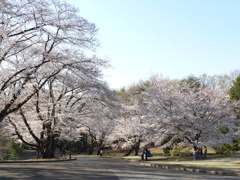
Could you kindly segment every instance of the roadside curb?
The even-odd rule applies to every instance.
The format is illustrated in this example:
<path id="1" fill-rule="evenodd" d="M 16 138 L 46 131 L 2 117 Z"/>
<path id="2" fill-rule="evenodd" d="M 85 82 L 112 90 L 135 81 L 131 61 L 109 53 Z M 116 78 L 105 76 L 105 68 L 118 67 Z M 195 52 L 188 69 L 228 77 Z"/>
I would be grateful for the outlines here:
<path id="1" fill-rule="evenodd" d="M 47 163 L 52 162 L 62 162 L 67 161 L 78 160 L 75 158 L 71 158 L 73 159 L 65 159 L 53 160 L 39 161 L 36 160 L 35 162 L 35 160 L 31 161 L 17 160 L 18 161 L 12 160 L 0 161 L 0 165 L 2 163 L 42 163 L 49 162 Z"/>
<path id="2" fill-rule="evenodd" d="M 145 166 L 155 167 L 157 168 L 168 169 L 180 171 L 192 172 L 203 173 L 219 175 L 236 176 L 240 176 L 240 172 L 228 171 L 214 170 L 208 169 L 204 169 L 191 167 L 187 167 L 176 165 L 170 165 L 156 164 L 148 162 L 135 161 L 131 160 L 130 162 L 133 164 L 137 164 Z"/>

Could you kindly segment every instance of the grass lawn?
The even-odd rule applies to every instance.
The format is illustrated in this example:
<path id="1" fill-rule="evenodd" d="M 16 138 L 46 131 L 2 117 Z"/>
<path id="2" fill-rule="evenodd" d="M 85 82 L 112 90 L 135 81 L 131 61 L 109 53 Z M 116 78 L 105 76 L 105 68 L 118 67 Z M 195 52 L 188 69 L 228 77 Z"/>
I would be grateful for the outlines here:
<path id="1" fill-rule="evenodd" d="M 207 169 L 217 169 L 222 170 L 239 171 L 240 173 L 240 152 L 234 153 L 236 154 L 231 154 L 217 155 L 213 150 L 209 150 L 208 159 L 206 160 L 201 160 L 193 161 L 193 159 L 190 154 L 186 157 L 181 157 L 177 156 L 173 157 L 164 155 L 162 151 L 158 149 L 152 148 L 153 149 L 149 149 L 154 156 L 148 158 L 149 162 L 149 163 L 166 165 L 178 165 L 186 167 L 206 168 Z M 114 151 L 112 152 L 108 152 L 105 157 L 120 158 L 131 160 L 141 160 L 141 156 L 135 156 L 132 154 L 129 156 L 123 156 L 123 152 Z"/>

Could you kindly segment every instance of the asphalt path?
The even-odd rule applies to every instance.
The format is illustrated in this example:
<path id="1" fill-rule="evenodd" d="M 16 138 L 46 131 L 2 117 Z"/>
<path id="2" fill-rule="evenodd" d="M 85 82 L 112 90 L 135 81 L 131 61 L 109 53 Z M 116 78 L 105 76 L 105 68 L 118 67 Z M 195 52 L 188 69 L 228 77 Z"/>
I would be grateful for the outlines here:
<path id="1" fill-rule="evenodd" d="M 5 180 L 22 179 L 26 180 L 31 179 L 37 180 L 46 179 L 52 180 L 57 179 L 71 180 L 69 179 L 90 180 L 176 180 L 219 180 L 239 180 L 239 177 L 229 176 L 215 175 L 200 173 L 196 173 L 164 169 L 139 165 L 135 165 L 131 163 L 126 160 L 119 159 L 103 158 L 81 157 L 77 157 L 77 160 L 70 161 L 56 162 L 48 162 L 26 163 L 0 163 L 0 180 Z"/>

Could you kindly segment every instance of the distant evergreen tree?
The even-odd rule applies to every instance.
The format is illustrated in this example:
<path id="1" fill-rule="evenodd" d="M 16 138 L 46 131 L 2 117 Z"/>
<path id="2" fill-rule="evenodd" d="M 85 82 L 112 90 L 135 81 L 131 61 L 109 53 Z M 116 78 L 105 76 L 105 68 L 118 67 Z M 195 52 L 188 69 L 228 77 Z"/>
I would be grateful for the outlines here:
<path id="1" fill-rule="evenodd" d="M 240 99 L 240 76 L 238 76 L 234 82 L 233 80 L 233 86 L 230 88 L 229 93 L 230 97 L 232 101 L 239 101 Z"/>
<path id="2" fill-rule="evenodd" d="M 240 76 L 238 76 L 234 82 L 233 80 L 233 84 L 228 93 L 229 93 L 229 94 L 231 101 L 239 101 L 240 99 Z M 240 120 L 240 113 L 239 111 L 237 118 L 239 118 Z"/>
<path id="3" fill-rule="evenodd" d="M 137 84 L 134 84 L 129 87 L 126 90 L 125 87 L 123 87 L 118 91 L 116 93 L 119 101 L 124 104 L 127 105 L 131 105 L 133 99 L 138 101 L 140 104 L 142 101 L 142 93 L 146 91 L 146 90 L 149 86 L 149 82 L 147 81 L 141 81 Z"/>
<path id="4" fill-rule="evenodd" d="M 191 88 L 196 87 L 197 87 L 197 88 L 201 86 L 201 84 L 200 79 L 193 75 L 189 75 L 188 77 L 181 80 L 180 83 L 186 83 L 190 85 L 190 87 L 193 87 Z"/>

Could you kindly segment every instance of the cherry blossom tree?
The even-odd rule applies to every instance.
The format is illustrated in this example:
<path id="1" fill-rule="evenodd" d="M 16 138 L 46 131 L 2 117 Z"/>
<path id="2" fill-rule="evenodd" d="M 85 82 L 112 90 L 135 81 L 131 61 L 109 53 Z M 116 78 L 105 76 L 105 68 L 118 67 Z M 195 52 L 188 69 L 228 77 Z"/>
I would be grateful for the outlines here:
<path id="1" fill-rule="evenodd" d="M 230 143 L 234 135 L 240 129 L 235 124 L 237 121 L 234 110 L 236 103 L 231 103 L 227 93 L 221 89 L 211 89 L 207 87 L 193 87 L 186 83 L 180 83 L 177 81 L 161 77 L 155 76 L 151 78 L 150 86 L 145 94 L 144 92 L 144 102 L 151 113 L 149 117 L 154 124 L 155 130 L 159 135 L 158 141 L 162 141 L 167 138 L 171 139 L 165 146 L 171 144 L 174 140 L 179 139 L 181 143 L 197 145 L 221 146 L 222 143 Z"/>
<path id="2" fill-rule="evenodd" d="M 88 153 L 91 154 L 93 153 L 93 149 L 96 148 L 98 153 L 102 149 L 107 145 L 111 144 L 110 134 L 111 135 L 112 134 L 112 130 L 114 127 L 114 120 L 118 113 L 117 111 L 118 111 L 119 106 L 115 98 L 115 94 L 108 93 L 104 98 L 95 96 L 89 97 L 86 107 L 86 111 L 84 115 L 80 120 L 78 117 L 78 124 L 80 128 L 80 133 L 83 134 L 81 133 L 88 135 L 90 140 L 89 143 L 89 149 Z M 99 93 L 100 89 L 98 89 Z"/>
<path id="3" fill-rule="evenodd" d="M 17 112 L 8 116 L 8 120 L 14 128 L 12 134 L 16 134 L 19 139 L 25 144 L 38 152 L 38 158 L 50 158 L 54 157 L 54 151 L 59 140 L 65 140 L 70 141 L 77 140 L 81 132 L 80 129 L 86 127 L 85 121 L 91 121 L 91 127 L 103 122 L 95 117 L 108 119 L 108 115 L 106 109 L 111 107 L 114 101 L 114 97 L 111 91 L 104 84 L 98 83 L 93 84 L 82 81 L 80 76 L 77 80 L 77 75 L 71 74 L 68 78 L 69 72 L 67 72 L 64 78 L 59 75 L 53 78 L 40 90 L 37 93 L 33 98 L 20 109 L 19 116 Z M 102 104 L 101 108 L 98 104 Z M 106 129 L 109 126 L 105 126 Z M 100 128 L 101 131 L 104 128 Z M 70 77 L 72 78 L 70 82 Z"/>
<path id="4" fill-rule="evenodd" d="M 1 50 L 0 57 L 0 71 L 6 75 L 0 78 L 0 95 L 2 100 L 0 106 L 0 122 L 5 118 L 8 128 L 12 126 L 14 128 L 9 130 L 15 135 L 25 144 L 37 150 L 38 154 L 38 158 L 46 158 L 53 157 L 55 148 L 58 141 L 62 139 L 72 140 L 77 138 L 78 133 L 79 124 L 83 124 L 81 121 L 92 116 L 94 108 L 98 104 L 102 104 L 102 109 L 110 107 L 113 103 L 114 97 L 108 86 L 102 80 L 102 68 L 108 67 L 108 62 L 93 55 L 88 55 L 93 53 L 98 44 L 97 40 L 95 37 L 97 30 L 96 26 L 80 16 L 77 9 L 72 6 L 57 0 L 42 0 L 32 1 L 28 0 L 18 1 L 11 1 L 5 0 L 1 2 L 1 9 L 0 46 Z"/>
<path id="5" fill-rule="evenodd" d="M 132 85 L 129 89 L 125 90 L 121 90 L 118 94 L 119 101 L 122 106 L 120 115 L 115 121 L 115 126 L 114 131 L 115 140 L 120 139 L 124 142 L 123 148 L 130 150 L 124 155 L 129 155 L 133 150 L 135 155 L 138 155 L 139 149 L 144 146 L 152 142 L 153 135 L 151 127 L 149 123 L 146 118 L 148 112 L 146 108 L 144 108 L 142 93 L 145 91 L 148 86 L 148 82 L 141 82 L 136 85 Z"/>
<path id="6" fill-rule="evenodd" d="M 122 148 L 126 149 L 130 149 L 129 150 L 125 155 L 126 156 L 130 155 L 133 151 L 135 155 L 138 155 L 139 150 L 144 146 L 152 142 L 153 136 L 152 132 L 149 125 L 146 120 L 146 111 L 142 109 L 138 106 L 131 106 L 129 107 L 125 107 L 120 118 L 116 119 L 114 132 L 115 138 L 116 139 L 120 139 L 125 142 L 124 143 Z"/>
<path id="7" fill-rule="evenodd" d="M 56 0 L 24 0 L 20 1 L 2 0 L 0 4 L 0 73 L 5 75 L 0 77 L 0 95 L 1 99 L 0 108 L 0 122 L 8 115 L 17 110 L 32 98 L 46 83 L 50 79 L 62 71 L 64 71 L 71 66 L 81 69 L 81 74 L 93 79 L 98 75 L 99 71 L 91 67 L 92 62 L 101 66 L 107 66 L 106 62 L 95 57 L 86 58 L 82 51 L 93 50 L 99 45 L 95 37 L 97 30 L 96 26 L 80 16 L 77 9 L 70 5 Z M 36 75 L 41 78 L 35 79 Z M 92 73 L 85 73 L 90 70 Z M 82 66 L 85 62 L 86 67 Z"/>

